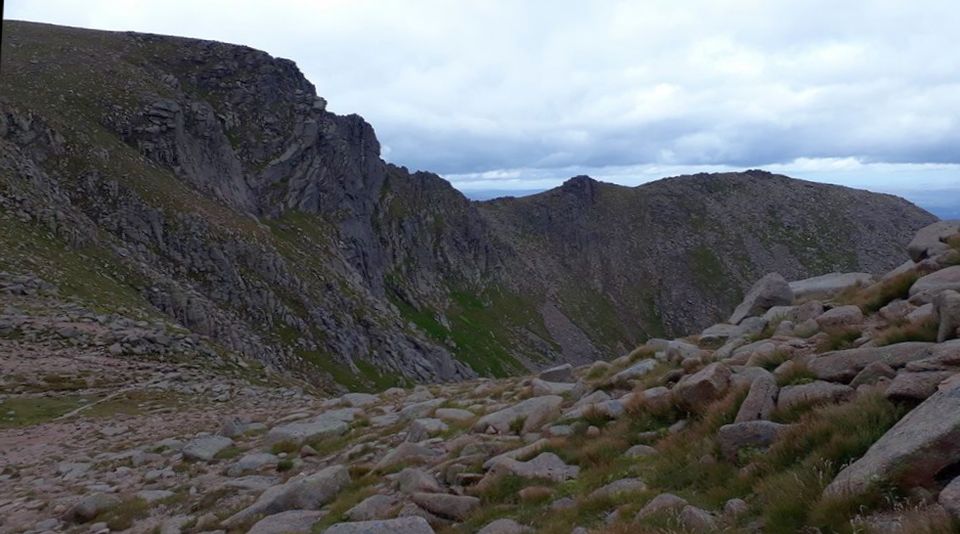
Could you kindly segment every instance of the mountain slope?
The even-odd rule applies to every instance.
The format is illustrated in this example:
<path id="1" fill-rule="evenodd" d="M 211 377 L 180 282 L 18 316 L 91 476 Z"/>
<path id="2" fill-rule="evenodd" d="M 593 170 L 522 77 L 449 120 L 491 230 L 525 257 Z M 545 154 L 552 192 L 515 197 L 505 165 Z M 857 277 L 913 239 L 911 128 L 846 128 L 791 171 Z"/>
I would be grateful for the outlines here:
<path id="1" fill-rule="evenodd" d="M 357 115 L 335 116 L 293 63 L 243 46 L 155 35 L 103 32 L 19 22 L 4 22 L 0 86 L 0 242 L 9 252 L 0 257 L 0 270 L 35 274 L 59 286 L 63 295 L 114 313 L 165 319 L 206 338 L 222 352 L 235 353 L 322 383 L 371 388 L 411 381 L 462 379 L 477 373 L 503 375 L 556 360 L 583 361 L 622 352 L 651 335 L 676 333 L 711 323 L 761 273 L 774 269 L 795 278 L 836 270 L 884 271 L 913 231 L 935 219 L 901 199 L 755 173 L 674 178 L 632 189 L 576 178 L 556 190 L 522 199 L 471 202 L 438 176 L 384 163 L 373 128 Z"/>

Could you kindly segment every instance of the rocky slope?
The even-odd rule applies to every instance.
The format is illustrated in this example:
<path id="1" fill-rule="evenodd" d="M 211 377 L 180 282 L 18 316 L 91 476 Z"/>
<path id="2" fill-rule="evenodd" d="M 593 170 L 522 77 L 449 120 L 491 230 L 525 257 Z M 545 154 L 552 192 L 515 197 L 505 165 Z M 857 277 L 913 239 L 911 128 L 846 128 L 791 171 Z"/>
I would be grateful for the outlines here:
<path id="1" fill-rule="evenodd" d="M 960 221 L 935 223 L 916 234 L 897 268 L 876 278 L 863 273 L 837 274 L 790 282 L 773 272 L 756 281 L 726 321 L 684 338 L 649 340 L 624 357 L 575 367 L 565 364 L 528 377 L 477 380 L 326 398 L 309 386 L 264 381 L 256 370 L 195 348 L 199 341 L 184 331 L 162 331 L 163 322 L 128 322 L 58 301 L 57 288 L 34 278 L 7 277 L 0 284 L 7 303 L 0 323 L 0 532 L 194 532 L 425 534 L 436 532 L 524 533 L 792 532 L 955 533 L 960 517 Z"/>
<path id="2" fill-rule="evenodd" d="M 242 46 L 154 35 L 102 32 L 18 22 L 4 22 L 0 90 L 0 269 L 15 277 L 37 278 L 56 287 L 60 299 L 99 313 L 185 329 L 212 352 L 234 360 L 252 360 L 329 387 L 366 388 L 514 373 L 560 361 L 581 362 L 619 354 L 652 335 L 678 334 L 718 319 L 760 274 L 775 269 L 793 280 L 836 270 L 881 273 L 913 232 L 934 217 L 899 199 L 754 172 L 674 178 L 630 190 L 577 177 L 556 190 L 528 198 L 472 203 L 438 176 L 385 164 L 373 128 L 358 116 L 335 116 L 292 62 Z"/>

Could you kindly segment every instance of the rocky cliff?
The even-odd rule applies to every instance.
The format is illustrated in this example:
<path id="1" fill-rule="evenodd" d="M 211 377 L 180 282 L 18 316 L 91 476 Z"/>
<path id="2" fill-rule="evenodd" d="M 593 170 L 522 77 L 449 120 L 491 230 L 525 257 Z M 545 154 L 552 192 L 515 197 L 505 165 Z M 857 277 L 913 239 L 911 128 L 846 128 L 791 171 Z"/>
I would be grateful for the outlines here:
<path id="1" fill-rule="evenodd" d="M 555 190 L 527 198 L 471 203 L 439 176 L 385 164 L 373 128 L 358 116 L 335 116 L 293 63 L 247 47 L 164 36 L 93 31 L 28 23 L 4 22 L 0 84 L 0 271 L 56 286 L 59 298 L 105 315 L 141 319 L 207 347 L 206 351 L 289 371 L 318 383 L 373 387 L 403 382 L 462 379 L 479 374 L 502 375 L 560 360 L 583 361 L 618 354 L 650 336 L 674 334 L 711 323 L 736 302 L 753 279 L 772 269 L 794 279 L 840 270 L 882 273 L 911 234 L 934 217 L 900 199 L 755 172 L 673 178 L 633 189 L 577 177 Z M 111 340 L 121 353 L 136 350 L 136 343 Z"/>

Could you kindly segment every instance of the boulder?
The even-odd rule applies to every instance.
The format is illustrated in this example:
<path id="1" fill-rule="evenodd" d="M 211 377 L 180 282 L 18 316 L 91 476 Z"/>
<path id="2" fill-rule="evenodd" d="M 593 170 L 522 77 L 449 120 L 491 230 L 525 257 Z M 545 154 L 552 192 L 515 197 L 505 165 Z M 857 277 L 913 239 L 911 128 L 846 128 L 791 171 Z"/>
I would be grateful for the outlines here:
<path id="1" fill-rule="evenodd" d="M 818 380 L 810 383 L 800 385 L 786 386 L 780 389 L 777 406 L 781 410 L 787 410 L 798 406 L 845 401 L 854 394 L 854 390 L 848 386 Z"/>
<path id="2" fill-rule="evenodd" d="M 264 438 L 267 444 L 273 444 L 283 442 L 291 442 L 299 445 L 305 442 L 343 435 L 349 430 L 348 424 L 338 418 L 330 416 L 320 416 L 308 421 L 290 423 L 273 427 Z"/>
<path id="3" fill-rule="evenodd" d="M 764 371 L 752 381 L 747 395 L 741 405 L 735 418 L 736 423 L 757 420 L 768 420 L 776 405 L 779 389 L 776 379 L 770 372 L 760 369 Z"/>
<path id="4" fill-rule="evenodd" d="M 872 483 L 883 480 L 889 473 L 898 473 L 899 482 L 907 487 L 914 486 L 934 487 L 935 478 L 943 469 L 960 461 L 960 385 L 955 387 L 935 393 L 906 415 L 868 449 L 861 458 L 841 471 L 825 490 L 825 495 L 858 494 L 868 489 Z"/>
<path id="5" fill-rule="evenodd" d="M 790 282 L 789 286 L 793 293 L 795 299 L 801 299 L 813 296 L 820 296 L 826 298 L 832 297 L 848 288 L 868 286 L 874 282 L 874 278 L 872 274 L 859 272 L 849 273 L 841 273 L 835 272 L 802 280 Z"/>
<path id="6" fill-rule="evenodd" d="M 496 475 L 503 473 L 510 473 L 525 478 L 546 479 L 560 482 L 578 477 L 580 468 L 576 466 L 566 465 L 560 457 L 552 453 L 542 453 L 530 460 L 525 462 L 502 456 L 497 458 L 490 467 L 489 474 Z"/>
<path id="7" fill-rule="evenodd" d="M 717 434 L 717 442 L 723 455 L 730 460 L 736 460 L 741 449 L 748 448 L 766 449 L 775 442 L 786 427 L 785 425 L 769 421 L 756 420 L 722 425 Z"/>
<path id="8" fill-rule="evenodd" d="M 920 295 L 928 295 L 931 300 L 936 294 L 947 290 L 960 291 L 960 265 L 956 265 L 933 272 L 922 277 L 913 284 L 909 291 L 910 298 Z"/>
<path id="9" fill-rule="evenodd" d="M 559 409 L 563 401 L 562 397 L 554 395 L 548 395 L 524 400 L 517 404 L 481 417 L 473 426 L 473 432 L 487 432 L 491 429 L 497 433 L 504 434 L 512 432 L 512 426 L 518 426 L 521 434 L 537 430 L 545 424 L 559 417 Z"/>
<path id="10" fill-rule="evenodd" d="M 407 516 L 394 519 L 341 523 L 335 524 L 324 530 L 322 534 L 435 534 L 426 519 L 416 516 Z"/>
<path id="11" fill-rule="evenodd" d="M 631 447 L 624 452 L 624 455 L 631 458 L 637 458 L 647 456 L 654 455 L 658 453 L 657 449 L 653 447 L 648 445 L 638 444 Z"/>
<path id="12" fill-rule="evenodd" d="M 445 403 L 446 399 L 440 398 L 438 399 L 430 399 L 409 404 L 403 407 L 399 413 L 401 419 L 408 421 L 429 416 L 435 410 Z"/>
<path id="13" fill-rule="evenodd" d="M 524 526 L 509 518 L 500 518 L 489 523 L 478 531 L 477 534 L 525 534 L 533 531 L 529 528 Z"/>
<path id="14" fill-rule="evenodd" d="M 287 511 L 265 517 L 253 525 L 248 532 L 248 534 L 310 534 L 313 525 L 325 516 L 327 512 L 306 510 L 291 510 Z"/>
<path id="15" fill-rule="evenodd" d="M 960 477 L 957 477 L 948 483 L 941 491 L 938 497 L 938 503 L 956 520 L 960 520 Z"/>
<path id="16" fill-rule="evenodd" d="M 914 237 L 908 245 L 907 250 L 911 258 L 915 262 L 919 262 L 923 260 L 937 255 L 950 249 L 944 240 L 960 232 L 960 221 L 956 220 L 949 220 L 947 221 L 939 221 L 925 227 L 917 232 Z"/>
<path id="17" fill-rule="evenodd" d="M 731 369 L 721 362 L 714 362 L 693 375 L 684 376 L 673 388 L 673 397 L 676 402 L 692 409 L 701 409 L 711 402 L 721 397 L 728 390 L 730 383 Z"/>
<path id="18" fill-rule="evenodd" d="M 960 292 L 953 290 L 947 290 L 938 294 L 934 299 L 933 304 L 935 317 L 939 320 L 937 339 L 938 344 L 957 337 L 960 335 Z"/>
<path id="19" fill-rule="evenodd" d="M 896 376 L 886 389 L 885 394 L 888 398 L 896 400 L 924 400 L 937 391 L 937 386 L 942 382 L 956 373 L 951 371 L 937 371 L 917 372 L 901 371 Z"/>
<path id="20" fill-rule="evenodd" d="M 437 493 L 414 493 L 411 497 L 412 501 L 422 508 L 434 514 L 444 518 L 460 521 L 464 520 L 473 511 L 478 508 L 481 502 L 479 498 L 471 496 L 465 496 Z"/>
<path id="21" fill-rule="evenodd" d="M 249 453 L 240 458 L 227 469 L 227 476 L 240 476 L 247 473 L 259 470 L 266 466 L 275 466 L 279 460 L 277 456 L 269 453 Z"/>
<path id="22" fill-rule="evenodd" d="M 467 410 L 454 408 L 437 408 L 434 413 L 435 417 L 446 422 L 462 423 L 473 419 L 477 416 L 472 412 Z"/>
<path id="23" fill-rule="evenodd" d="M 671 493 L 663 493 L 655 497 L 642 507 L 636 516 L 636 520 L 665 512 L 677 512 L 689 504 L 686 500 Z"/>
<path id="24" fill-rule="evenodd" d="M 533 395 L 539 396 L 548 395 L 562 395 L 571 392 L 577 387 L 575 383 L 554 382 L 550 382 L 537 378 L 531 379 L 531 388 Z"/>
<path id="25" fill-rule="evenodd" d="M 183 457 L 188 460 L 209 462 L 213 460 L 218 453 L 234 444 L 233 440 L 224 436 L 216 436 L 210 435 L 197 438 L 192 440 L 185 445 L 182 450 Z"/>
<path id="26" fill-rule="evenodd" d="M 404 494 L 423 493 L 439 493 L 444 490 L 434 476 L 420 469 L 414 468 L 405 468 L 396 477 L 395 482 L 399 491 Z"/>
<path id="27" fill-rule="evenodd" d="M 896 376 L 896 371 L 884 362 L 878 361 L 869 364 L 861 371 L 854 378 L 850 383 L 851 387 L 856 388 L 862 385 L 874 384 L 883 379 L 891 379 Z"/>
<path id="28" fill-rule="evenodd" d="M 761 315 L 773 306 L 782 305 L 792 305 L 794 296 L 787 281 L 779 273 L 770 273 L 759 280 L 753 285 L 729 319 L 727 323 L 738 324 L 748 317 Z"/>
<path id="29" fill-rule="evenodd" d="M 379 402 L 380 398 L 376 395 L 365 393 L 347 393 L 341 397 L 342 403 L 352 407 L 365 407 Z"/>
<path id="30" fill-rule="evenodd" d="M 717 524 L 711 513 L 700 508 L 690 505 L 682 507 L 679 517 L 680 523 L 687 529 L 694 532 L 712 532 L 717 530 Z"/>
<path id="31" fill-rule="evenodd" d="M 895 368 L 901 367 L 911 361 L 923 358 L 926 352 L 934 344 L 923 342 L 905 342 L 881 347 L 865 347 L 829 352 L 816 358 L 808 364 L 808 368 L 820 379 L 845 382 L 851 380 L 870 363 L 881 362 Z"/>
<path id="32" fill-rule="evenodd" d="M 390 469 L 399 464 L 415 462 L 416 463 L 425 462 L 433 459 L 440 455 L 439 452 L 412 442 L 404 442 L 387 452 L 374 466 L 374 470 L 379 471 L 385 471 Z"/>
<path id="33" fill-rule="evenodd" d="M 550 368 L 542 371 L 537 376 L 542 380 L 549 382 L 569 382 L 573 380 L 573 369 L 572 365 L 568 363 Z"/>
<path id="34" fill-rule="evenodd" d="M 224 527 L 233 528 L 258 515 L 271 515 L 290 510 L 316 510 L 334 499 L 341 490 L 349 484 L 351 480 L 347 468 L 341 465 L 328 467 L 310 475 L 294 477 L 285 483 L 269 488 L 262 493 L 255 502 L 222 522 Z"/>
<path id="35" fill-rule="evenodd" d="M 825 312 L 815 319 L 820 329 L 826 331 L 834 331 L 852 328 L 863 324 L 864 320 L 864 316 L 860 308 L 854 305 L 848 305 L 831 309 Z"/>

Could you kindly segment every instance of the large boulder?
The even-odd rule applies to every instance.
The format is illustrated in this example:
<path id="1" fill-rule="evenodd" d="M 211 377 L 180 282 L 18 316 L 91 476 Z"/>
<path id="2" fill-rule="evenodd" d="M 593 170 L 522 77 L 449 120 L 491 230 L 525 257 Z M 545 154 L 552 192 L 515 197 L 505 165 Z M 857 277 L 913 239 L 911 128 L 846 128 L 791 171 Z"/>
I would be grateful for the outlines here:
<path id="1" fill-rule="evenodd" d="M 324 530 L 322 534 L 434 534 L 434 531 L 424 517 L 414 516 L 408 516 L 394 519 L 340 523 L 335 524 Z"/>
<path id="2" fill-rule="evenodd" d="M 907 250 L 911 258 L 915 262 L 919 262 L 924 259 L 935 256 L 949 249 L 949 246 L 945 243 L 946 239 L 960 232 L 960 220 L 950 220 L 946 221 L 939 221 L 925 227 L 917 232 L 914 237 L 908 245 Z"/>
<path id="3" fill-rule="evenodd" d="M 464 520 L 470 513 L 479 507 L 480 503 L 480 499 L 472 496 L 466 496 L 438 493 L 428 493 L 422 492 L 411 495 L 412 501 L 422 508 L 430 512 L 443 518 L 460 521 Z"/>
<path id="4" fill-rule="evenodd" d="M 545 424 L 557 418 L 560 414 L 559 409 L 563 401 L 562 397 L 554 395 L 548 395 L 524 400 L 517 404 L 481 417 L 473 426 L 473 432 L 488 432 L 491 428 L 495 433 L 505 434 L 517 429 L 523 434 L 537 430 Z"/>
<path id="5" fill-rule="evenodd" d="M 834 381 L 850 381 L 869 364 L 875 362 L 881 362 L 895 368 L 900 367 L 911 361 L 923 358 L 926 352 L 933 344 L 924 342 L 906 342 L 880 347 L 866 347 L 829 352 L 822 355 L 809 363 L 808 367 L 819 379 Z"/>
<path id="6" fill-rule="evenodd" d="M 350 483 L 351 479 L 347 468 L 341 465 L 334 465 L 310 475 L 294 477 L 285 483 L 266 489 L 253 504 L 223 521 L 223 526 L 233 528 L 258 515 L 271 515 L 290 510 L 316 510 L 334 499 L 339 492 Z"/>
<path id="7" fill-rule="evenodd" d="M 685 376 L 674 386 L 673 391 L 674 400 L 679 404 L 695 410 L 701 409 L 711 402 L 721 397 L 730 386 L 731 372 L 730 368 L 721 362 L 716 362 L 711 364 L 694 374 Z"/>
<path id="8" fill-rule="evenodd" d="M 543 370 L 538 375 L 539 379 L 549 382 L 569 382 L 573 380 L 573 368 L 571 364 L 568 363 Z"/>
<path id="9" fill-rule="evenodd" d="M 825 495 L 857 494 L 866 491 L 871 485 L 882 481 L 892 473 L 896 473 L 900 483 L 906 486 L 922 486 L 933 487 L 937 476 L 945 468 L 960 462 L 960 385 L 934 394 L 906 415 L 868 449 L 864 456 L 840 472 L 825 490 Z"/>
<path id="10" fill-rule="evenodd" d="M 885 397 L 896 400 L 924 400 L 934 393 L 940 383 L 954 375 L 954 371 L 927 371 L 915 372 L 901 371 L 885 389 Z"/>
<path id="11" fill-rule="evenodd" d="M 776 405 L 779 389 L 775 377 L 768 371 L 761 369 L 761 373 L 751 382 L 747 396 L 741 404 L 735 419 L 737 423 L 756 420 L 768 420 Z"/>
<path id="12" fill-rule="evenodd" d="M 67 512 L 66 519 L 77 523 L 82 523 L 91 521 L 103 512 L 113 509 L 121 503 L 120 498 L 114 495 L 103 493 L 94 493 L 84 497 L 70 508 Z"/>
<path id="13" fill-rule="evenodd" d="M 619 372 L 612 377 L 611 376 L 610 382 L 621 382 L 638 378 L 652 371 L 658 364 L 657 360 L 651 359 L 642 360 Z"/>
<path id="14" fill-rule="evenodd" d="M 955 338 L 960 334 L 960 293 L 954 290 L 948 290 L 940 293 L 935 297 L 933 302 L 935 315 L 939 321 L 937 339 L 938 343 L 942 343 L 947 340 Z"/>
<path id="15" fill-rule="evenodd" d="M 186 444 L 182 450 L 183 457 L 188 460 L 209 462 L 213 460 L 218 453 L 226 449 L 234 444 L 233 440 L 224 436 L 219 436 L 211 435 L 197 438 L 192 440 Z"/>
<path id="16" fill-rule="evenodd" d="M 859 272 L 849 273 L 841 273 L 835 272 L 802 280 L 790 282 L 789 286 L 795 298 L 800 299 L 813 296 L 831 297 L 849 288 L 870 285 L 875 281 L 872 274 Z"/>
<path id="17" fill-rule="evenodd" d="M 860 325 L 864 322 L 864 316 L 860 308 L 854 305 L 847 305 L 834 308 L 827 311 L 815 318 L 819 328 L 825 331 L 833 331 L 846 329 Z"/>
<path id="18" fill-rule="evenodd" d="M 922 298 L 921 300 L 929 301 L 935 297 L 938 293 L 948 290 L 960 291 L 960 265 L 948 267 L 923 276 L 912 285 L 909 291 L 910 297 L 920 296 L 929 298 Z"/>
<path id="19" fill-rule="evenodd" d="M 556 454 L 545 452 L 528 461 L 523 462 L 504 456 L 499 457 L 491 464 L 489 472 L 492 477 L 502 473 L 509 473 L 523 478 L 544 479 L 560 482 L 578 477 L 580 470 L 578 466 L 568 465 Z"/>
<path id="20" fill-rule="evenodd" d="M 779 273 L 769 273 L 754 284 L 728 320 L 732 324 L 738 324 L 748 317 L 761 315 L 773 306 L 792 304 L 794 296 L 787 281 Z"/>

